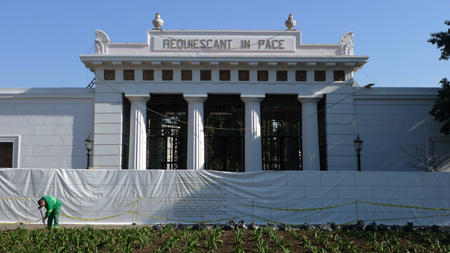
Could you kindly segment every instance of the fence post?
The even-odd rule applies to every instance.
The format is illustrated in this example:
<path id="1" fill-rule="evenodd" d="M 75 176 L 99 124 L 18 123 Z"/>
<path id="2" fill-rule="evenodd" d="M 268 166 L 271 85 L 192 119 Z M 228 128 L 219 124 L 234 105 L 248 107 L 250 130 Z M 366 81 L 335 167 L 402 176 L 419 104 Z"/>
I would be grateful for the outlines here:
<path id="1" fill-rule="evenodd" d="M 355 200 L 356 204 L 356 211 L 357 217 L 357 221 L 359 221 L 359 215 L 358 204 L 358 200 Z"/>
<path id="2" fill-rule="evenodd" d="M 254 213 L 254 200 L 252 197 L 252 224 L 254 220 L 253 221 L 254 215 L 253 217 Z"/>

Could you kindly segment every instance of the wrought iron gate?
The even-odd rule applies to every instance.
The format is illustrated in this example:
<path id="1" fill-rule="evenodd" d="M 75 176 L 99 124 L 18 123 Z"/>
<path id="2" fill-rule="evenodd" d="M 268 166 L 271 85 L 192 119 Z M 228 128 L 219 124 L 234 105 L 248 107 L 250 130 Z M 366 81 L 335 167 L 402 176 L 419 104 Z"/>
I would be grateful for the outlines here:
<path id="1" fill-rule="evenodd" d="M 151 100 L 147 103 L 148 111 L 147 115 L 148 121 L 147 144 L 147 169 L 162 169 L 166 170 L 175 169 L 187 169 L 187 103 L 181 95 L 152 95 Z"/>
<path id="2" fill-rule="evenodd" d="M 302 131 L 301 110 L 301 105 L 296 96 L 280 95 L 267 95 L 261 105 L 262 125 L 262 156 L 263 170 L 302 170 L 302 144 L 301 135 Z"/>
<path id="3" fill-rule="evenodd" d="M 205 133 L 206 169 L 213 170 L 237 172 L 244 172 L 244 153 L 245 149 L 244 144 L 244 104 L 239 95 L 209 95 L 207 100 L 204 105 L 205 109 Z"/>

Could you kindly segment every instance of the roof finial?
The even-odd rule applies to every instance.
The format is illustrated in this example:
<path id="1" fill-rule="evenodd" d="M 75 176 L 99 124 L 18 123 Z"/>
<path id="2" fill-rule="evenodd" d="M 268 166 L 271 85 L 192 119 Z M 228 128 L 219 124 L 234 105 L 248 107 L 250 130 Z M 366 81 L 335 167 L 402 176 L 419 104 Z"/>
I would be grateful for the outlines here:
<path id="1" fill-rule="evenodd" d="M 160 14 L 158 13 L 157 12 L 155 18 L 152 22 L 152 23 L 155 27 L 154 30 L 161 30 L 161 28 L 164 22 L 160 17 Z"/>
<path id="2" fill-rule="evenodd" d="M 288 29 L 286 30 L 290 30 L 295 31 L 295 29 L 292 29 L 295 27 L 296 23 L 297 22 L 293 19 L 293 15 L 291 13 L 288 18 L 289 19 L 285 21 L 285 24 Z"/>

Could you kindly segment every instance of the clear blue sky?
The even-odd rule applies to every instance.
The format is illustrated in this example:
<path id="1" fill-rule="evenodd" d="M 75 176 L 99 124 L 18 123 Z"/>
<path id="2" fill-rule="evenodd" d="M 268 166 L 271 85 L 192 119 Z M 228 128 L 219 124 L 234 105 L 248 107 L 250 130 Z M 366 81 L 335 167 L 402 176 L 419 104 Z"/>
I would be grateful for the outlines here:
<path id="1" fill-rule="evenodd" d="M 93 30 L 100 29 L 107 33 L 112 42 L 146 42 L 146 31 L 153 28 L 151 23 L 157 12 L 161 13 L 161 18 L 165 21 L 163 29 L 220 30 L 285 30 L 284 22 L 291 13 L 297 22 L 296 30 L 301 30 L 303 43 L 338 43 L 339 39 L 345 32 L 354 31 L 355 55 L 369 55 L 369 62 L 355 74 L 356 81 L 361 85 L 374 82 L 377 87 L 440 87 L 439 81 L 444 77 L 450 77 L 450 61 L 438 61 L 440 53 L 435 46 L 427 42 L 431 32 L 447 30 L 448 26 L 444 25 L 444 20 L 450 20 L 450 0 L 348 0 L 344 1 L 330 0 L 294 0 L 290 1 L 246 0 L 207 1 L 199 0 L 175 0 L 165 1 L 141 0 L 121 1 L 115 0 L 39 1 L 1 0 L 0 5 L 0 87 L 86 87 L 93 77 L 92 73 L 86 69 L 79 59 L 79 54 L 87 54 L 94 44 L 95 35 Z"/>

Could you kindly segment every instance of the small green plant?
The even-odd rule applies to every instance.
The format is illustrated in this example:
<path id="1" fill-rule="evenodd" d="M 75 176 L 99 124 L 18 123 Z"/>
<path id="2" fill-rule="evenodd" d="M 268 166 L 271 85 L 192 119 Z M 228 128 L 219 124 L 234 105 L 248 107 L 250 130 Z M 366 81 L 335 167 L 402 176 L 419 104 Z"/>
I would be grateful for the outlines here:
<path id="1" fill-rule="evenodd" d="M 29 253 L 40 252 L 132 252 L 136 251 L 153 252 L 222 252 L 226 241 L 228 246 L 231 242 L 233 252 L 241 252 L 250 247 L 252 252 L 297 252 L 300 247 L 311 252 L 450 252 L 449 232 L 414 231 L 410 232 L 401 230 L 397 231 L 334 231 L 330 232 L 321 230 L 278 232 L 268 228 L 249 232 L 239 228 L 234 231 L 224 231 L 218 228 L 210 230 L 194 230 L 190 229 L 176 230 L 169 226 L 163 232 L 157 231 L 149 227 L 114 229 L 100 229 L 87 226 L 81 228 L 71 229 L 49 230 L 40 229 L 34 230 L 27 230 L 22 228 L 0 231 L 0 252 L 25 252 Z M 282 232 L 286 237 L 281 236 Z"/>
<path id="2" fill-rule="evenodd" d="M 256 252 L 262 253 L 266 253 L 269 252 L 269 247 L 266 241 L 261 238 L 258 238 L 258 243 L 256 244 L 257 250 L 253 250 Z"/>
<path id="3" fill-rule="evenodd" d="M 206 241 L 206 246 L 208 251 L 212 251 L 213 252 L 217 249 L 219 245 L 223 243 L 222 239 L 221 241 L 222 235 L 222 230 L 221 230 L 218 228 L 214 229 L 212 229 L 207 240 Z"/>
<path id="4" fill-rule="evenodd" d="M 262 230 L 255 230 L 251 232 L 251 235 L 254 241 L 259 241 L 259 238 L 260 240 L 263 236 L 263 234 Z"/>

